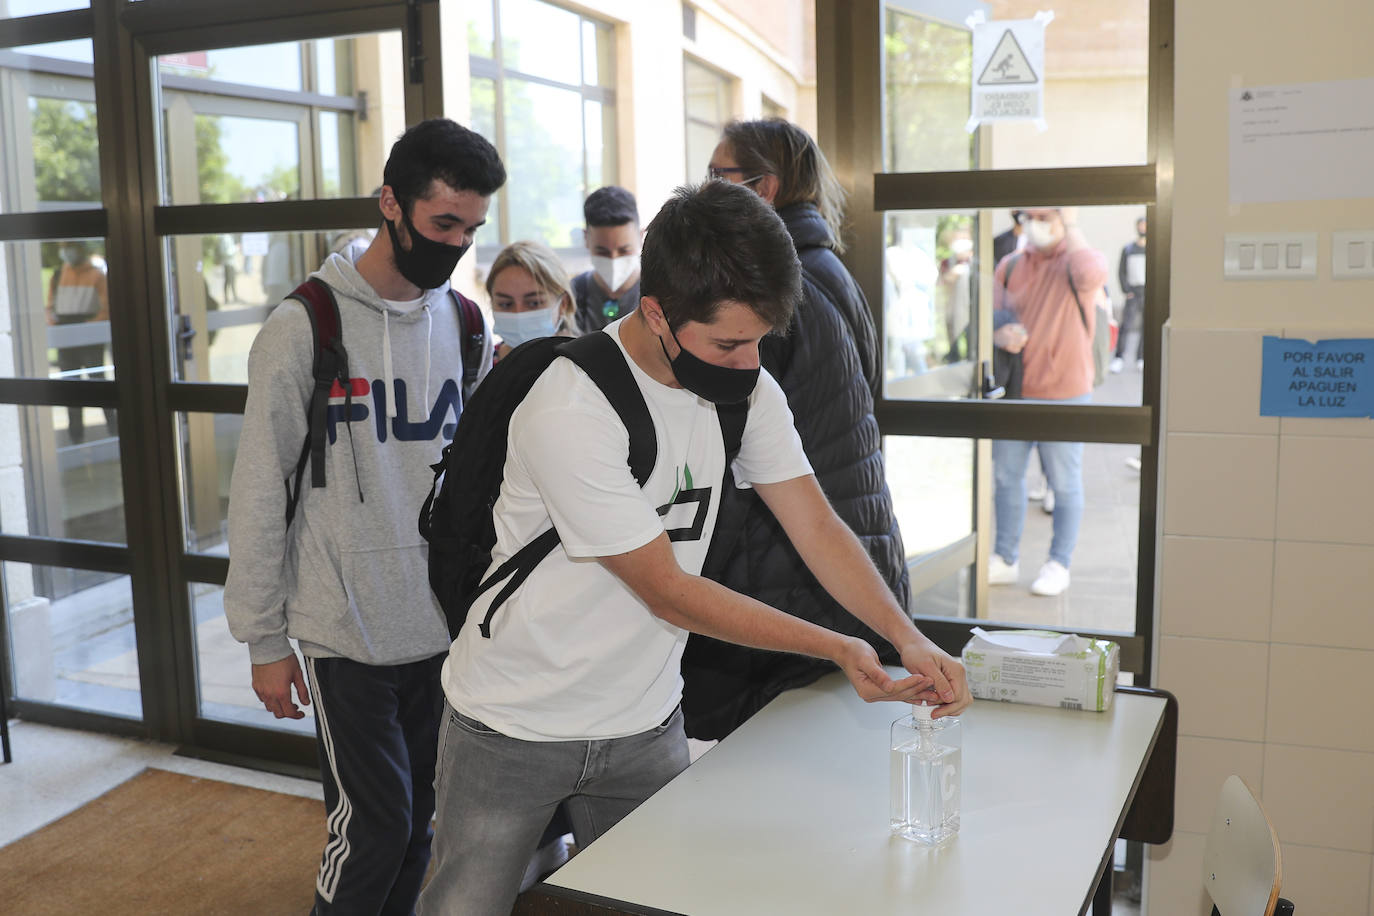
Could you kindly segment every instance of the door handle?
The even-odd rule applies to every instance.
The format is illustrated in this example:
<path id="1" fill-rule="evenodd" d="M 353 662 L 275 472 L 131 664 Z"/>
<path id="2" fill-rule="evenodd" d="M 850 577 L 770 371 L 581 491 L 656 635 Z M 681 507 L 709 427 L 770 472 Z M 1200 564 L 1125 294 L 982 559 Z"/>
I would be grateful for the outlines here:
<path id="1" fill-rule="evenodd" d="M 990 361 L 984 360 L 980 365 L 982 399 L 999 399 L 1005 397 L 1006 391 L 1004 387 L 996 385 L 993 374 Z"/>
<path id="2" fill-rule="evenodd" d="M 193 359 L 193 351 L 192 342 L 196 334 L 191 316 L 186 314 L 180 314 L 177 338 L 181 345 L 182 361 L 189 361 Z"/>

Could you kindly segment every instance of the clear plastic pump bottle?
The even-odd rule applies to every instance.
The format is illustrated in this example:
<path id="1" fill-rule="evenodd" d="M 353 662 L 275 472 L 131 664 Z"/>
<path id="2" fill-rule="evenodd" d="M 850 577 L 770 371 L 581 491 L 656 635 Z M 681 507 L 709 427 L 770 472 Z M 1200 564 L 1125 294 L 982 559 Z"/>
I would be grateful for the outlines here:
<path id="1" fill-rule="evenodd" d="M 932 719 L 933 706 L 913 705 L 911 714 L 896 720 L 891 727 L 891 781 L 890 826 L 893 834 L 923 845 L 940 845 L 954 837 L 959 828 L 962 735 L 958 717 L 950 716 Z"/>

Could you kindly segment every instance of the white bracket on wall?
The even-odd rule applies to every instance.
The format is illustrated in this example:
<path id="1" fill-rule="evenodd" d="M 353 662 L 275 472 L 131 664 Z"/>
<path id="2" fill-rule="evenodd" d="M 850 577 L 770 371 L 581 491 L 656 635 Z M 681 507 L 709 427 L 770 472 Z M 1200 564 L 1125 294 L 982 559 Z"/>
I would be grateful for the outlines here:
<path id="1" fill-rule="evenodd" d="M 1289 232 L 1285 233 L 1227 233 L 1225 237 L 1224 256 L 1224 276 L 1229 279 L 1315 279 L 1317 263 L 1317 232 Z"/>
<path id="2" fill-rule="evenodd" d="M 1365 279 L 1374 278 L 1374 229 L 1337 231 L 1332 233 L 1332 277 L 1338 279 Z"/>

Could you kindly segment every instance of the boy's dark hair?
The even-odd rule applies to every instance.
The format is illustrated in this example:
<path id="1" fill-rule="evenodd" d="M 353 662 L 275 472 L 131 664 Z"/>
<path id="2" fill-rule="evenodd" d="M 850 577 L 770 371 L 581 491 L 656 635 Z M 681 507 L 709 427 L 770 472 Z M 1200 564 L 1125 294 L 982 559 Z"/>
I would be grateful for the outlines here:
<path id="1" fill-rule="evenodd" d="M 496 150 L 485 138 L 447 118 L 436 118 L 421 122 L 407 129 L 394 144 L 384 169 L 384 184 L 389 185 L 398 200 L 409 213 L 415 201 L 428 195 L 435 178 L 457 191 L 471 191 L 488 198 L 506 182 L 506 171 Z"/>
<path id="2" fill-rule="evenodd" d="M 711 322 L 722 303 L 729 301 L 744 303 L 777 332 L 786 329 L 801 294 L 801 267 L 788 231 L 772 207 L 749 188 L 717 179 L 698 185 L 678 188 L 647 227 L 641 258 L 641 295 L 657 298 L 671 327 L 677 329 L 688 321 Z"/>
<path id="3" fill-rule="evenodd" d="M 585 223 L 589 227 L 612 227 L 632 223 L 639 225 L 639 216 L 635 197 L 627 190 L 618 186 L 605 186 L 589 194 L 583 206 Z"/>

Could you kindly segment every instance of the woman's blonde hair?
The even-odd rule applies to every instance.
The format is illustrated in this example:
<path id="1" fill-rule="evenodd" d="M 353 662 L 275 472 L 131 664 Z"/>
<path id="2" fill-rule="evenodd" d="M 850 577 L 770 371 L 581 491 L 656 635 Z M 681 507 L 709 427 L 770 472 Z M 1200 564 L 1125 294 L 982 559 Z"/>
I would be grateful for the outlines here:
<path id="1" fill-rule="evenodd" d="M 513 266 L 521 267 L 527 271 L 542 290 L 559 301 L 559 324 L 554 334 L 572 337 L 579 336 L 576 318 L 576 300 L 572 290 L 569 274 L 553 250 L 541 242 L 529 240 L 521 240 L 509 244 L 499 253 L 488 271 L 485 286 L 490 300 L 495 279 L 504 270 Z"/>
<path id="2" fill-rule="evenodd" d="M 775 176 L 780 184 L 773 203 L 776 210 L 795 203 L 812 203 L 830 229 L 832 246 L 838 254 L 844 251 L 842 232 L 846 194 L 821 150 L 812 137 L 802 128 L 781 117 L 750 121 L 732 121 L 723 129 L 723 138 L 728 143 L 736 163 L 745 170 L 745 177 L 765 174 Z"/>

